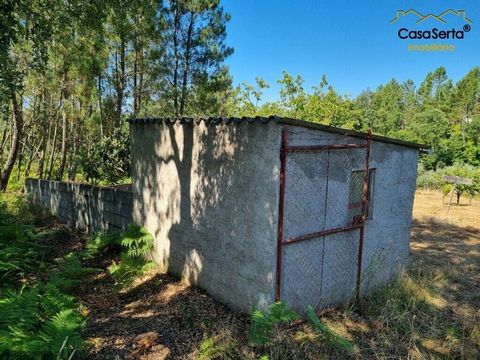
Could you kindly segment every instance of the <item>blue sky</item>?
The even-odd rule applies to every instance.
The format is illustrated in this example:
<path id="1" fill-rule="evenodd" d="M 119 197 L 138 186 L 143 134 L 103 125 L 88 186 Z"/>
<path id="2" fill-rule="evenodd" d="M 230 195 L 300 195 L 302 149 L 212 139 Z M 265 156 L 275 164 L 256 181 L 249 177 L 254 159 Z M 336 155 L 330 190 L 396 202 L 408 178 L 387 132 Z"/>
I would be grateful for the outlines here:
<path id="1" fill-rule="evenodd" d="M 413 1 L 379 0 L 347 1 L 335 0 L 223 0 L 223 7 L 233 16 L 227 27 L 227 43 L 235 48 L 235 52 L 227 61 L 236 84 L 243 82 L 253 83 L 256 76 L 264 78 L 272 87 L 265 92 L 265 101 L 277 99 L 279 87 L 276 83 L 284 70 L 293 75 L 301 75 L 305 80 L 305 88 L 309 91 L 311 86 L 319 84 L 323 73 L 339 93 L 355 96 L 365 89 L 373 89 L 395 77 L 400 82 L 411 78 L 418 84 L 428 72 L 440 66 L 445 66 L 450 77 L 457 81 L 473 67 L 480 64 L 480 4 L 475 0 L 419 0 Z M 438 14 L 450 8 L 456 10 L 464 9 L 472 21 L 470 33 L 465 33 L 465 40 L 400 40 L 396 34 L 402 26 L 414 30 L 438 28 L 447 31 L 452 28 L 462 29 L 465 21 L 452 15 L 446 15 L 447 25 L 441 24 L 434 20 L 427 20 L 421 25 L 416 25 L 413 16 L 404 17 L 394 24 L 388 24 L 398 9 L 408 10 L 412 8 L 424 14 L 431 13 Z M 407 52 L 407 44 L 455 44 L 456 52 Z"/>

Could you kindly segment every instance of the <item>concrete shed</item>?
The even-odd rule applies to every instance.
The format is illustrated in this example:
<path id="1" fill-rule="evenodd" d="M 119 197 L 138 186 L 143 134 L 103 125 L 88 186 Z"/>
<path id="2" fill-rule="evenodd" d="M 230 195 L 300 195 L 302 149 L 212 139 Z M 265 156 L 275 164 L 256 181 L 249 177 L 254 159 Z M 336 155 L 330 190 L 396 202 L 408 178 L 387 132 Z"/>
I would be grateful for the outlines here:
<path id="1" fill-rule="evenodd" d="M 265 307 L 277 300 L 281 300 L 302 313 L 310 304 L 316 308 L 343 303 L 359 295 L 363 295 L 390 280 L 407 261 L 418 156 L 421 145 L 287 118 L 271 117 L 267 118 L 149 119 L 130 119 L 131 131 L 133 194 L 133 220 L 147 228 L 155 237 L 154 258 L 164 270 L 179 276 L 186 282 L 200 286 L 222 302 L 242 311 Z"/>

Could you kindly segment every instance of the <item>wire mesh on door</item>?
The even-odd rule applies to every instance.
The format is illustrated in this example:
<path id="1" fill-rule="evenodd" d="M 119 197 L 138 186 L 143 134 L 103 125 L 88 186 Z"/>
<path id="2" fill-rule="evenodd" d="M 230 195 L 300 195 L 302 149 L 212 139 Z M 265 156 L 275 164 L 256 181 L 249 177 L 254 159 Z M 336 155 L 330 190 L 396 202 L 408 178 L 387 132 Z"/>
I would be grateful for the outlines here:
<path id="1" fill-rule="evenodd" d="M 284 300 L 288 303 L 307 303 L 316 307 L 321 307 L 342 301 L 355 295 L 359 300 L 362 256 L 364 223 L 369 207 L 368 189 L 371 131 L 368 135 L 367 139 L 347 144 L 340 143 L 336 144 L 308 146 L 289 145 L 287 127 L 282 134 L 280 190 L 277 255 L 276 300 Z"/>

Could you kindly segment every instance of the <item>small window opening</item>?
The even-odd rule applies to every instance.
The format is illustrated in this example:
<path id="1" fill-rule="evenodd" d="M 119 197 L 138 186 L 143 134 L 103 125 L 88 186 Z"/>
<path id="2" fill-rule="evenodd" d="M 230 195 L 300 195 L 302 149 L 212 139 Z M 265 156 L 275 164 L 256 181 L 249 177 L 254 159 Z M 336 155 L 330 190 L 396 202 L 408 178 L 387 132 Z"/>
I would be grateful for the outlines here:
<path id="1" fill-rule="evenodd" d="M 364 170 L 352 171 L 349 188 L 348 212 L 347 225 L 356 225 L 360 223 L 361 217 L 361 212 L 363 189 L 364 176 L 365 172 Z M 368 220 L 373 218 L 373 209 L 375 173 L 375 169 L 370 169 L 369 171 L 368 182 L 367 199 L 365 211 L 365 218 Z"/>

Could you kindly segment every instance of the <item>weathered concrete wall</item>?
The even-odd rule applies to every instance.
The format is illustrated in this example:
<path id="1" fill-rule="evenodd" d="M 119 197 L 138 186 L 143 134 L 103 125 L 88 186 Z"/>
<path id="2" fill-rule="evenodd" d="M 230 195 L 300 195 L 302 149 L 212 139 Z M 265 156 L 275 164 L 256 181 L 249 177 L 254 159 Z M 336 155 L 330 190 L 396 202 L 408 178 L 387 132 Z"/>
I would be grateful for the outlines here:
<path id="1" fill-rule="evenodd" d="M 375 180 L 373 219 L 366 222 L 365 231 L 365 242 L 362 267 L 362 289 L 364 293 L 373 289 L 386 282 L 402 268 L 407 264 L 410 247 L 410 232 L 412 221 L 412 212 L 416 183 L 418 156 L 418 149 L 379 142 L 372 143 L 370 167 L 376 169 Z"/>
<path id="2" fill-rule="evenodd" d="M 374 141 L 371 150 L 370 167 L 375 169 L 373 217 L 365 223 L 364 253 L 362 265 L 362 290 L 364 294 L 389 280 L 406 261 L 408 256 L 411 220 L 417 164 L 418 149 Z M 333 228 L 347 226 L 349 186 L 352 171 L 364 169 L 365 150 L 353 150 L 338 150 L 317 153 L 289 154 L 287 160 L 285 206 L 285 238 L 296 236 Z M 320 307 L 342 303 L 348 300 L 354 295 L 358 253 L 359 231 L 355 230 L 283 246 L 283 256 L 281 298 L 299 311 L 304 311 L 308 305 Z M 314 130 L 289 126 L 289 145 L 319 145 L 349 143 L 364 143 L 365 140 Z"/>
<path id="3" fill-rule="evenodd" d="M 240 310 L 247 311 L 254 307 L 264 308 L 274 301 L 274 285 L 276 257 L 275 248 L 277 239 L 278 185 L 280 163 L 279 156 L 281 138 L 278 124 L 244 124 L 235 125 L 221 124 L 209 126 L 202 122 L 196 125 L 176 123 L 172 124 L 131 124 L 132 154 L 132 169 L 134 204 L 134 220 L 148 229 L 155 237 L 155 260 L 166 270 L 181 277 L 184 281 L 201 286 L 218 299 Z"/>
<path id="4" fill-rule="evenodd" d="M 121 230 L 126 228 L 128 224 L 132 222 L 132 194 L 130 190 L 100 187 L 89 185 L 34 179 L 28 178 L 25 182 L 25 188 L 26 192 L 33 203 L 49 209 L 51 213 L 71 226 L 90 232 L 105 230 Z"/>

